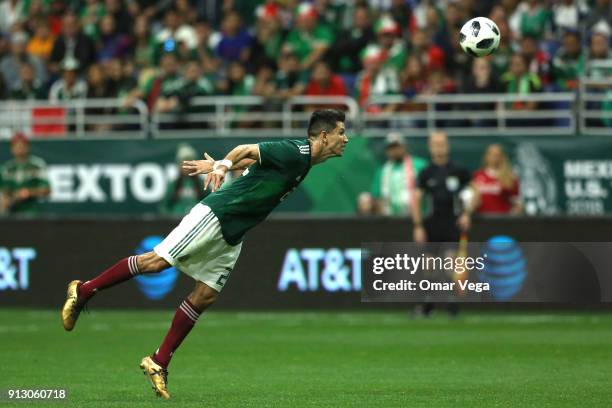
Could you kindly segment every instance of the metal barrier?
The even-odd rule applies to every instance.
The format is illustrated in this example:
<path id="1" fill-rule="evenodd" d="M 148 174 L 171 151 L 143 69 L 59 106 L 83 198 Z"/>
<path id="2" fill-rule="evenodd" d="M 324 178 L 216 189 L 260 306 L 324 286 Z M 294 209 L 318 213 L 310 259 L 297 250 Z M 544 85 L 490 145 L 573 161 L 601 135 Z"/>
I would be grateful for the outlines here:
<path id="1" fill-rule="evenodd" d="M 576 96 L 572 93 L 544 93 L 527 95 L 511 94 L 454 94 L 426 95 L 409 98 L 402 96 L 379 96 L 371 98 L 365 104 L 362 114 L 363 135 L 378 135 L 390 129 L 408 129 L 411 135 L 425 135 L 435 129 L 446 131 L 449 135 L 474 136 L 508 135 L 521 134 L 544 135 L 574 135 L 576 130 L 575 106 Z"/>
<path id="2" fill-rule="evenodd" d="M 585 65 L 585 76 L 581 78 L 579 92 L 579 129 L 581 134 L 590 135 L 605 135 L 612 136 L 612 60 L 607 60 L 603 61 L 591 61 Z"/>
<path id="3" fill-rule="evenodd" d="M 142 101 L 138 100 L 125 107 L 120 99 L 80 99 L 52 103 L 44 101 L 24 100 L 13 100 L 0 102 L 0 137 L 8 138 L 15 131 L 22 131 L 38 138 L 52 139 L 59 138 L 85 138 L 89 139 L 128 138 L 146 138 L 149 129 L 148 120 L 149 115 L 147 107 Z"/>
<path id="4" fill-rule="evenodd" d="M 315 108 L 338 107 L 346 110 L 348 124 L 356 124 L 358 117 L 359 107 L 353 98 L 337 96 L 332 97 L 302 96 L 293 97 L 286 100 L 278 99 L 268 99 L 258 96 L 216 96 L 214 97 L 197 97 L 193 99 L 188 107 L 182 111 L 167 113 L 153 112 L 152 117 L 151 129 L 154 137 L 215 137 L 222 135 L 227 137 L 251 135 L 278 136 L 276 137 L 303 135 L 310 116 L 310 111 Z"/>
<path id="5" fill-rule="evenodd" d="M 287 99 L 267 99 L 257 96 L 215 96 L 194 98 L 189 105 L 176 112 L 150 112 L 143 101 L 136 101 L 128 107 L 119 99 L 95 99 L 64 101 L 57 103 L 33 101 L 0 101 L 0 138 L 8 138 L 16 129 L 40 138 L 124 138 L 221 137 L 244 136 L 271 137 L 304 136 L 311 110 L 324 107 L 339 107 L 347 111 L 347 124 L 352 131 L 366 136 L 378 136 L 392 130 L 400 130 L 413 136 L 423 136 L 435 129 L 445 130 L 451 135 L 480 136 L 529 134 L 534 135 L 573 135 L 577 133 L 591 135 L 612 135 L 612 77 L 588 77 L 582 78 L 578 95 L 574 93 L 508 94 L 457 94 L 425 95 L 409 98 L 400 95 L 371 97 L 361 108 L 351 97 L 299 96 Z"/>

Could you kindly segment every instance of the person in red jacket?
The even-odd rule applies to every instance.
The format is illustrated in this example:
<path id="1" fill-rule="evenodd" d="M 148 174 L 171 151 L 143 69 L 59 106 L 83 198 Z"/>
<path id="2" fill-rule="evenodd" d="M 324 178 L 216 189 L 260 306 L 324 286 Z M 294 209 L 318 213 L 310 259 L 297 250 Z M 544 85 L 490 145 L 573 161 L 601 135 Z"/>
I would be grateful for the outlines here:
<path id="1" fill-rule="evenodd" d="M 314 65 L 310 81 L 307 86 L 305 93 L 306 96 L 346 96 L 347 94 L 346 88 L 343 80 L 339 75 L 333 74 L 328 64 L 323 61 L 318 61 Z M 313 105 L 308 107 L 307 110 L 313 111 L 325 107 L 330 108 L 330 105 L 322 106 Z M 343 109 L 342 105 L 338 106 L 331 106 L 331 108 L 339 109 Z"/>
<path id="2" fill-rule="evenodd" d="M 522 212 L 522 206 L 519 199 L 519 180 L 513 171 L 509 160 L 501 145 L 497 144 L 492 144 L 487 147 L 483 160 L 482 167 L 473 174 L 472 181 L 473 188 L 477 193 L 479 203 L 475 212 L 482 214 L 517 214 Z"/>

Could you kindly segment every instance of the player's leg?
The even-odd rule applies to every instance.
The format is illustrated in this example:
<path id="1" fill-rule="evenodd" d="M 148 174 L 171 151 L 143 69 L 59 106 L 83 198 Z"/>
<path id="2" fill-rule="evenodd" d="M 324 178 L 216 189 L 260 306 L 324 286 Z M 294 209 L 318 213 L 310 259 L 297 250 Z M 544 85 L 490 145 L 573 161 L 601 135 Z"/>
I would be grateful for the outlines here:
<path id="1" fill-rule="evenodd" d="M 156 273 L 170 267 L 169 263 L 154 252 L 148 252 L 148 253 L 136 256 L 131 256 L 121 260 L 94 278 L 83 283 L 78 280 L 73 281 L 69 283 L 67 291 L 67 298 L 62 309 L 62 320 L 65 330 L 71 331 L 74 327 L 82 309 L 90 298 L 95 295 L 98 291 L 106 289 L 128 280 L 139 274 Z"/>
<path id="2" fill-rule="evenodd" d="M 176 311 L 169 330 L 160 346 L 152 356 L 148 356 L 142 359 L 140 366 L 148 377 L 157 395 L 167 399 L 169 395 L 167 388 L 167 379 L 168 373 L 167 368 L 174 353 L 195 325 L 199 317 L 204 310 L 214 303 L 218 296 L 218 292 L 202 282 L 196 281 L 195 288 L 191 293 L 180 305 Z"/>

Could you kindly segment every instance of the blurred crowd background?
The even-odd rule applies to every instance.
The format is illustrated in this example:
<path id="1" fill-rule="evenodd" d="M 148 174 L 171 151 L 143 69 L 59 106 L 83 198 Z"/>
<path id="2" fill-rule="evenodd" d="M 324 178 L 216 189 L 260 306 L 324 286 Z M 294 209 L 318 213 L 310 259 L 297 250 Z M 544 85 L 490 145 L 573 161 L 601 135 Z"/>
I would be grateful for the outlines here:
<path id="1" fill-rule="evenodd" d="M 113 101 L 111 107 L 88 107 L 85 114 L 107 114 L 107 122 L 88 122 L 80 131 L 131 129 L 119 120 L 137 101 L 146 104 L 148 113 L 171 113 L 171 130 L 182 127 L 203 130 L 208 124 L 183 121 L 187 113 L 210 113 L 214 106 L 192 104 L 194 96 L 262 96 L 267 101 L 256 106 L 233 106 L 231 112 L 283 111 L 279 103 L 266 103 L 291 99 L 296 96 L 351 96 L 362 112 L 420 112 L 426 108 L 414 96 L 485 93 L 526 95 L 538 92 L 572 92 L 578 90 L 580 79 L 595 60 L 609 63 L 588 72 L 590 78 L 612 78 L 610 43 L 612 28 L 612 8 L 609 0 L 502 1 L 480 0 L 315 0 L 308 2 L 293 0 L 96 0 L 74 1 L 44 0 L 0 0 L 0 98 L 30 108 L 24 101 L 52 102 L 89 99 Z M 0 213 L 37 212 L 37 205 L 52 192 L 43 160 L 29 155 L 29 137 L 64 135 L 75 128 L 74 123 L 29 126 L 29 116 L 58 114 L 61 121 L 74 113 L 72 109 L 54 113 L 48 106 L 25 113 L 26 125 L 10 125 L 12 161 L 5 162 L 0 170 Z M 360 214 L 408 215 L 415 181 L 428 158 L 414 156 L 402 136 L 409 129 L 431 127 L 424 121 L 401 121 L 389 115 L 383 131 L 399 130 L 387 136 L 384 151 L 386 161 L 371 178 L 373 187 L 351 200 Z M 523 210 L 519 180 L 501 144 L 482 146 L 482 166 L 472 160 L 467 167 L 475 171 L 472 182 L 481 200 L 477 212 L 520 214 Z M 474 16 L 487 16 L 498 24 L 502 44 L 492 56 L 475 59 L 462 52 L 458 39 L 461 26 Z M 180 214 L 204 196 L 199 185 L 182 176 L 167 189 L 167 197 L 161 205 L 164 212 Z M 530 111 L 544 107 L 533 100 L 504 102 L 505 109 Z M 612 111 L 612 93 L 595 87 L 606 98 L 585 104 L 600 111 Z M 534 119 L 506 119 L 503 126 L 555 125 L 534 115 Z M 585 121 L 605 132 L 612 122 L 606 115 Z M 498 127 L 498 119 L 486 119 L 460 124 L 472 127 Z M 195 149 L 178 148 L 177 162 L 196 157 Z M 374 98 L 388 95 L 401 97 L 402 103 L 370 103 Z M 475 110 L 494 111 L 501 103 L 484 102 L 470 105 Z M 546 108 L 572 110 L 568 103 L 553 99 Z M 454 109 L 451 103 L 435 103 L 434 111 Z M 257 127 L 248 121 L 237 127 Z M 18 117 L 8 109 L 0 114 Z M 306 111 L 320 107 L 305 105 Z M 226 133 L 213 136 L 220 140 Z"/>
<path id="2" fill-rule="evenodd" d="M 609 0 L 574 1 L 570 0 L 546 1 L 527 0 L 478 1 L 358 0 L 350 1 L 316 0 L 311 2 L 248 0 L 179 0 L 175 1 L 113 0 L 62 1 L 56 0 L 2 0 L 0 4 L 0 98 L 55 100 L 121 97 L 126 105 L 139 98 L 153 111 L 167 112 L 189 109 L 189 100 L 194 96 L 217 95 L 260 95 L 266 97 L 285 98 L 297 95 L 349 95 L 362 104 L 373 95 L 413 95 L 451 93 L 522 93 L 575 90 L 588 60 L 608 60 L 612 18 Z M 490 58 L 474 59 L 461 52 L 457 38 L 462 24 L 474 16 L 488 16 L 499 25 L 502 40 L 499 50 Z M 516 109 L 531 109 L 529 103 L 517 104 Z"/>

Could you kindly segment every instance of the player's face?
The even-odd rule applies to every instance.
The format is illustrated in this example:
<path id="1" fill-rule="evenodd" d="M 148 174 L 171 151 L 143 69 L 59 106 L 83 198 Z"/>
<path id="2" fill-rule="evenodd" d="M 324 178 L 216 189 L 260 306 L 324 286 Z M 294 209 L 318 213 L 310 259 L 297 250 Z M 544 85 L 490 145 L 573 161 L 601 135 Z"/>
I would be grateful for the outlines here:
<path id="1" fill-rule="evenodd" d="M 447 158 L 449 153 L 449 148 L 447 136 L 443 133 L 435 133 L 430 136 L 429 142 L 429 148 L 432 159 L 439 160 Z"/>
<path id="2" fill-rule="evenodd" d="M 345 148 L 348 142 L 348 138 L 346 134 L 345 125 L 343 122 L 337 122 L 337 125 L 335 129 L 327 135 L 327 148 L 333 156 L 342 156 Z"/>

